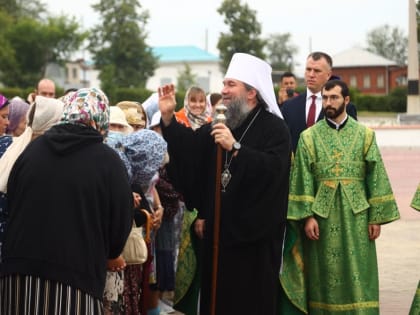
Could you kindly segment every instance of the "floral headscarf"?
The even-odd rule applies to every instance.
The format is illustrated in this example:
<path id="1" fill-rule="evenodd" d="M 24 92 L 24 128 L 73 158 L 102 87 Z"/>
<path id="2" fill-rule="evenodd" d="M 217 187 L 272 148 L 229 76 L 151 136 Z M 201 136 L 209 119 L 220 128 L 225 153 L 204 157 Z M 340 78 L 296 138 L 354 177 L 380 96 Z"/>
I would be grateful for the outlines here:
<path id="1" fill-rule="evenodd" d="M 167 144 L 163 137 L 154 131 L 146 129 L 141 129 L 120 139 L 122 145 L 117 150 L 127 168 L 131 183 L 138 184 L 147 189 L 149 186 L 152 180 L 164 162 L 165 155 L 167 150 Z"/>
<path id="2" fill-rule="evenodd" d="M 69 123 L 82 124 L 90 126 L 93 121 L 93 126 L 98 132 L 105 133 L 108 129 L 110 112 L 108 99 L 104 92 L 97 88 L 83 88 L 76 91 L 77 92 L 69 93 L 61 99 L 64 103 L 64 111 L 61 120 L 62 123 Z"/>

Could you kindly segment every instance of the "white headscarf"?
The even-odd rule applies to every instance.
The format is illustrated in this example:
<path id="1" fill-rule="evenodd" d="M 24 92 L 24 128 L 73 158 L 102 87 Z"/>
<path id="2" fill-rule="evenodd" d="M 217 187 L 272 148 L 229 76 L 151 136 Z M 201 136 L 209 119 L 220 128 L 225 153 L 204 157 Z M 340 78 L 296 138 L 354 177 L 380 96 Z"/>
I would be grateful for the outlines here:
<path id="1" fill-rule="evenodd" d="M 18 137 L 13 138 L 13 142 L 7 149 L 0 159 L 0 191 L 6 193 L 7 191 L 7 184 L 10 172 L 16 160 L 32 139 L 32 135 L 41 135 L 59 121 L 62 115 L 64 103 L 59 100 L 51 98 L 47 98 L 42 96 L 36 96 L 35 102 L 33 103 L 28 111 L 28 115 L 32 111 L 32 107 L 35 106 L 35 112 L 32 121 L 32 125 L 27 127 L 23 133 Z"/>
<path id="2" fill-rule="evenodd" d="M 145 110 L 147 116 L 147 120 L 148 124 L 147 123 L 146 128 L 148 128 L 151 126 L 149 125 L 154 114 L 158 111 L 159 111 L 159 107 L 158 103 L 159 101 L 159 97 L 157 92 L 154 92 L 156 93 L 152 93 L 144 102 L 142 102 L 143 109 Z"/>
<path id="3" fill-rule="evenodd" d="M 261 59 L 249 54 L 241 53 L 235 53 L 232 58 L 224 78 L 237 80 L 241 81 L 255 88 L 268 106 L 267 110 L 281 118 L 283 118 L 276 101 L 271 73 L 272 73 L 272 67 L 266 62 Z"/>

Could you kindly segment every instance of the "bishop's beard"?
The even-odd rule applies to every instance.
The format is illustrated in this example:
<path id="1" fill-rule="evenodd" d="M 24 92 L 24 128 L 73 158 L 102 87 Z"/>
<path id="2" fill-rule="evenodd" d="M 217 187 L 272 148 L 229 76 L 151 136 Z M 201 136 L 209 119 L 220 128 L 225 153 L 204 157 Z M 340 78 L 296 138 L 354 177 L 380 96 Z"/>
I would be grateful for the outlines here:
<path id="1" fill-rule="evenodd" d="M 227 107 L 227 109 L 225 113 L 226 119 L 226 124 L 232 131 L 236 128 L 241 125 L 248 115 L 250 111 L 250 108 L 249 108 L 245 98 L 241 98 L 239 97 L 231 100 L 230 104 Z"/>

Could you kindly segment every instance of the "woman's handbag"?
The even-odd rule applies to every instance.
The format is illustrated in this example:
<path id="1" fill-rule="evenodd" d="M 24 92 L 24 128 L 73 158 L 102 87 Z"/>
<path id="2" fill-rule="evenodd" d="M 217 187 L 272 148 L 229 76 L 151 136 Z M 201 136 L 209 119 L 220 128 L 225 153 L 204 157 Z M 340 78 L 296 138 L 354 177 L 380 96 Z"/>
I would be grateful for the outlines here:
<path id="1" fill-rule="evenodd" d="M 133 219 L 133 225 L 123 250 L 122 255 L 125 260 L 127 265 L 134 264 L 142 264 L 146 261 L 148 256 L 148 252 L 146 243 L 145 239 L 143 235 L 143 227 L 137 227 Z M 146 226 L 146 239 L 150 239 L 149 238 L 148 234 L 150 234 L 149 229 L 150 215 L 145 211 L 147 219 Z"/>

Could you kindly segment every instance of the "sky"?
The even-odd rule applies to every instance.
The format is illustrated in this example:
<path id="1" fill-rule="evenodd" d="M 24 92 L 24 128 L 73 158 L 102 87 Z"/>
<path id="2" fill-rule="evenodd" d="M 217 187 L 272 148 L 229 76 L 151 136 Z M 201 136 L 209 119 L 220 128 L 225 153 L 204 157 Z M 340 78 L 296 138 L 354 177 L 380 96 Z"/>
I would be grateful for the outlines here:
<path id="1" fill-rule="evenodd" d="M 333 55 L 353 47 L 365 48 L 367 33 L 376 28 L 386 24 L 401 29 L 406 36 L 408 35 L 408 8 L 410 0 L 293 0 L 289 1 L 273 0 L 241 0 L 242 4 L 247 3 L 252 10 L 256 11 L 257 21 L 262 25 L 262 36 L 267 37 L 272 34 L 291 33 L 291 44 L 298 47 L 299 51 L 294 60 L 299 64 L 295 69 L 296 74 L 302 75 L 304 62 L 309 52 L 319 50 Z M 229 31 L 217 9 L 221 6 L 222 0 L 139 0 L 143 10 L 149 10 L 150 17 L 146 27 L 148 37 L 146 41 L 149 46 L 193 45 L 218 55 L 217 44 L 220 33 Z M 75 17 L 86 29 L 99 23 L 98 16 L 90 6 L 100 0 L 72 0 L 68 1 L 50 0 L 43 0 L 47 5 L 48 11 L 53 14 L 63 13 Z"/>

